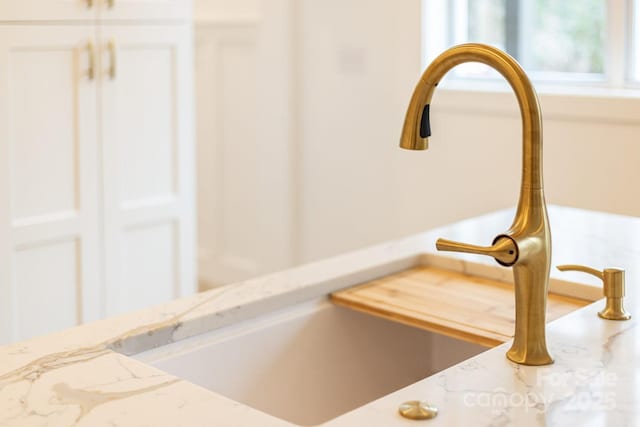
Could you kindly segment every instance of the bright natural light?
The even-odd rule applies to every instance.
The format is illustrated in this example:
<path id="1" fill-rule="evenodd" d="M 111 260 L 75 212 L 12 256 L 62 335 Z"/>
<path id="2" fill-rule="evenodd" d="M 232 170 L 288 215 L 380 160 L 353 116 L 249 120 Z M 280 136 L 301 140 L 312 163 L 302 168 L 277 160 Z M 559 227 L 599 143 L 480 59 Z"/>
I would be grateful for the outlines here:
<path id="1" fill-rule="evenodd" d="M 638 1 L 574 0 L 430 0 L 424 2 L 424 14 L 425 58 L 432 58 L 439 52 L 452 45 L 468 42 L 479 42 L 496 46 L 508 52 L 520 62 L 534 80 L 550 82 L 569 82 L 579 84 L 596 84 L 600 86 L 620 87 L 640 79 L 640 61 L 634 52 L 640 38 L 634 24 L 640 16 L 637 5 Z M 488 67 L 476 64 L 467 64 L 456 69 L 455 76 L 459 78 L 484 78 L 496 76 Z M 448 17 L 446 25 L 436 25 L 432 15 L 441 17 L 443 13 Z"/>

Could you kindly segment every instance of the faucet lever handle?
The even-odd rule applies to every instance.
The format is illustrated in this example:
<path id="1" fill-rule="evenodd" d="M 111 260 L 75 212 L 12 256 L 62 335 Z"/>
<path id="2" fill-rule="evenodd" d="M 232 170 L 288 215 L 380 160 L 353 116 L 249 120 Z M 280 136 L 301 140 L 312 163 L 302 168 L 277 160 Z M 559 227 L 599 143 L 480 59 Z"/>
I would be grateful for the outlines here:
<path id="1" fill-rule="evenodd" d="M 445 251 L 469 253 L 490 256 L 494 258 L 499 263 L 504 266 L 511 266 L 517 262 L 519 253 L 517 245 L 511 237 L 504 235 L 499 235 L 494 241 L 492 245 L 487 247 L 468 244 L 440 238 L 436 243 L 436 248 L 440 251 Z"/>
<path id="2" fill-rule="evenodd" d="M 627 320 L 632 317 L 625 309 L 623 303 L 623 299 L 625 295 L 625 271 L 617 268 L 606 268 L 602 271 L 590 267 L 579 265 L 561 265 L 556 267 L 561 271 L 577 271 L 587 273 L 596 276 L 604 282 L 603 291 L 606 298 L 606 305 L 604 309 L 597 313 L 601 318 L 612 320 Z"/>

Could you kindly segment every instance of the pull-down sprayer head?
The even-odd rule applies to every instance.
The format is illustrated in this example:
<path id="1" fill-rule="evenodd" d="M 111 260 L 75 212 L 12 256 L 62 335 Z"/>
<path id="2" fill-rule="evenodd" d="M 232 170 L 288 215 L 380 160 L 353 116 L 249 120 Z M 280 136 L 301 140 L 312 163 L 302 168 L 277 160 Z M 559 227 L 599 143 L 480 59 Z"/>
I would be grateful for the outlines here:
<path id="1" fill-rule="evenodd" d="M 460 64 L 468 62 L 476 62 L 483 63 L 497 70 L 509 83 L 515 94 L 520 108 L 522 123 L 523 164 L 522 173 L 522 187 L 529 189 L 542 189 L 542 127 L 540 110 L 536 93 L 525 72 L 513 58 L 501 50 L 488 45 L 469 43 L 450 48 L 435 59 L 428 67 L 418 82 L 411 98 L 406 114 L 400 142 L 400 148 L 415 150 L 424 150 L 428 148 L 428 139 L 431 135 L 430 116 L 430 105 L 435 88 L 448 71 Z"/>

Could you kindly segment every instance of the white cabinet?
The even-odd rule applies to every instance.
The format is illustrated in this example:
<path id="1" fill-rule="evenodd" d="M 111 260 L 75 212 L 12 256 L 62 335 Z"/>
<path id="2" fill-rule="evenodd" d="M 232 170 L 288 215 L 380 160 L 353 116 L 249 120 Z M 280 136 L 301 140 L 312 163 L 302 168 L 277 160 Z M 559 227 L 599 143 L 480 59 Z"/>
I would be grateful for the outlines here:
<path id="1" fill-rule="evenodd" d="M 42 25 L 0 25 L 0 344 L 23 339 L 161 302 L 195 292 L 193 164 L 191 25 Z"/>
<path id="2" fill-rule="evenodd" d="M 110 71 L 114 67 L 114 77 L 108 74 L 102 86 L 101 120 L 103 131 L 104 206 L 106 258 L 107 315 L 141 307 L 141 302 L 146 304 L 163 302 L 193 291 L 195 282 L 194 233 L 194 185 L 192 110 L 191 75 L 192 63 L 190 31 L 183 27 L 118 27 L 102 28 L 103 38 L 112 48 L 104 58 Z M 113 56 L 117 64 L 110 64 Z"/>
<path id="3" fill-rule="evenodd" d="M 192 9 L 191 0 L 0 0 L 0 21 L 88 21 L 94 19 L 135 22 L 153 21 L 157 20 L 166 21 L 188 21 L 191 17 Z"/>
<path id="4" fill-rule="evenodd" d="M 46 21 L 67 20 L 90 20 L 96 17 L 98 12 L 98 3 L 102 0 L 0 0 L 0 21 L 27 21 L 42 20 Z"/>
<path id="5" fill-rule="evenodd" d="M 95 30 L 91 27 L 57 27 L 53 26 L 21 27 L 2 26 L 0 32 L 0 217 L 0 342 L 44 333 L 98 318 L 100 311 L 98 180 L 96 165 L 98 136 L 96 132 L 97 104 L 95 80 L 90 80 L 87 74 L 90 63 L 89 41 L 93 40 Z"/>
<path id="6" fill-rule="evenodd" d="M 102 0 L 103 5 L 100 9 L 99 13 L 102 20 L 139 20 L 143 21 L 150 20 L 175 21 L 187 20 L 191 19 L 192 11 L 192 0 Z"/>

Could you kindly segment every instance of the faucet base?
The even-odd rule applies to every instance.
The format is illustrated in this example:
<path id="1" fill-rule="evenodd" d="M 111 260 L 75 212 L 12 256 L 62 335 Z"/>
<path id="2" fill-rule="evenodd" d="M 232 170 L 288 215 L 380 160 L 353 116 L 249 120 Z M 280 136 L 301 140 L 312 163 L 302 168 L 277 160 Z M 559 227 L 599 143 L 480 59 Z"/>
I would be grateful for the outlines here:
<path id="1" fill-rule="evenodd" d="M 506 353 L 506 358 L 513 362 L 523 365 L 534 366 L 538 366 L 549 365 L 554 363 L 553 359 L 545 348 L 537 351 L 532 352 L 522 351 L 513 347 Z"/>

